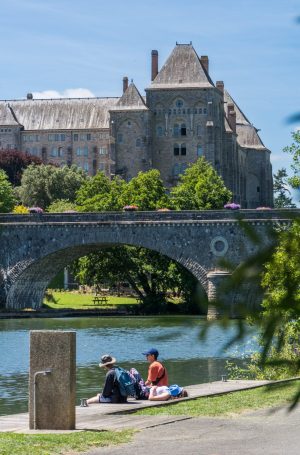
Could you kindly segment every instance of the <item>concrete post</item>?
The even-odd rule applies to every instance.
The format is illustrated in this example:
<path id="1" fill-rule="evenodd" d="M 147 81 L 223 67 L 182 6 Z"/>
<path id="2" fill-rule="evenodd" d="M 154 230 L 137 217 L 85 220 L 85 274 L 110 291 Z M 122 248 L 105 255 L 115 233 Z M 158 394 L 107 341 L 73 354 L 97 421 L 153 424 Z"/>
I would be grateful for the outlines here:
<path id="1" fill-rule="evenodd" d="M 212 320 L 220 318 L 221 314 L 221 310 L 214 304 L 218 299 L 218 290 L 224 279 L 228 278 L 230 273 L 226 271 L 212 271 L 207 274 L 208 282 L 208 306 L 207 319 Z"/>
<path id="2" fill-rule="evenodd" d="M 76 332 L 37 330 L 30 332 L 30 365 L 29 388 L 29 429 L 68 430 L 75 429 L 75 399 L 76 377 Z"/>

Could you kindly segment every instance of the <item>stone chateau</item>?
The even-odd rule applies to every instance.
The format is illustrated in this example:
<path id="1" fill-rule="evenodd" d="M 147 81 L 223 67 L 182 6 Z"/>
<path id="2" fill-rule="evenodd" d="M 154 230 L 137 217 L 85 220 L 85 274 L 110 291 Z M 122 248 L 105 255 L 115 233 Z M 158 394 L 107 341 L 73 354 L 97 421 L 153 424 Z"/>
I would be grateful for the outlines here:
<path id="1" fill-rule="evenodd" d="M 158 64 L 158 52 L 154 49 L 151 54 L 151 81 L 144 98 L 133 83 L 128 84 L 128 77 L 123 77 L 123 95 L 117 98 L 47 99 L 34 99 L 30 92 L 24 100 L 0 100 L 0 150 L 15 149 L 29 152 L 42 158 L 44 163 L 55 162 L 61 165 L 77 164 L 92 176 L 102 170 L 109 176 L 117 174 L 128 180 L 139 172 L 155 168 L 159 170 L 166 185 L 170 187 L 176 183 L 180 174 L 200 156 L 204 156 L 224 179 L 226 186 L 232 190 L 234 202 L 240 203 L 244 209 L 273 205 L 272 170 L 270 162 L 270 151 L 263 144 L 255 128 L 226 90 L 222 81 L 218 81 L 214 84 L 209 75 L 209 63 L 207 55 L 199 57 L 191 44 L 177 44 L 160 71 Z"/>

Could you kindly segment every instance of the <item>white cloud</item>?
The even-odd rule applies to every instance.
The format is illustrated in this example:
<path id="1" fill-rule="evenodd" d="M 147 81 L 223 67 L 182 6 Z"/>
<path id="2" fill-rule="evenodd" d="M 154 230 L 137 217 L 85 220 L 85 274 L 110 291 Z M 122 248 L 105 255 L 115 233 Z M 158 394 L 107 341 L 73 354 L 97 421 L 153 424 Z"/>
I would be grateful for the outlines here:
<path id="1" fill-rule="evenodd" d="M 46 99 L 67 98 L 84 98 L 95 97 L 95 96 L 89 89 L 83 88 L 77 88 L 71 89 L 73 88 L 69 89 L 65 89 L 63 92 L 59 92 L 55 90 L 47 90 L 40 92 L 33 92 L 33 98 L 36 99 Z"/>
<path id="2" fill-rule="evenodd" d="M 300 125 L 299 125 L 295 127 L 294 130 L 295 133 L 300 132 Z"/>

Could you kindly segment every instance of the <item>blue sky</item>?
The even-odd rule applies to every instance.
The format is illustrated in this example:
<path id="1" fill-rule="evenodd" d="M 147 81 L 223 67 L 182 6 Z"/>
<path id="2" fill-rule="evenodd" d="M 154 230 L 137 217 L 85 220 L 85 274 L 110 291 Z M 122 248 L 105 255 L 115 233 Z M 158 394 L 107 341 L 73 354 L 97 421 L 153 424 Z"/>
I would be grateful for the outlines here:
<path id="1" fill-rule="evenodd" d="M 135 82 L 141 93 L 150 84 L 150 54 L 152 49 L 159 50 L 159 62 L 160 68 L 176 43 L 192 43 L 199 55 L 208 55 L 210 60 L 210 74 L 213 80 L 224 80 L 227 89 L 252 123 L 261 130 L 260 134 L 264 143 L 272 152 L 272 160 L 274 171 L 283 165 L 288 166 L 288 157 L 280 151 L 291 142 L 291 134 L 300 124 L 287 124 L 286 119 L 289 115 L 300 110 L 300 44 L 300 23 L 296 20 L 300 15 L 300 2 L 296 0 L 218 0 L 211 1 L 193 0 L 112 1 L 90 0 L 2 0 L 0 11 L 1 73 L 0 78 L 0 99 L 17 99 L 25 97 L 27 92 L 39 93 L 53 91 L 51 96 L 74 95 L 117 96 L 121 94 L 123 76 L 126 75 Z"/>

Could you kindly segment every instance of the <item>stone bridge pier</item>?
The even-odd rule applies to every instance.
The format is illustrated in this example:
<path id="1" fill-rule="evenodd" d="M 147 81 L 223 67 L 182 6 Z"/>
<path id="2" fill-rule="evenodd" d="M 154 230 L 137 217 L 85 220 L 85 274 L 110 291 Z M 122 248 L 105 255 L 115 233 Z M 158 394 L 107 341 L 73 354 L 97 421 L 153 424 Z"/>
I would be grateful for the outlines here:
<path id="1" fill-rule="evenodd" d="M 253 210 L 241 210 L 237 216 L 234 212 L 222 211 L 150 212 L 116 213 L 56 214 L 0 215 L 0 305 L 9 309 L 40 308 L 47 285 L 57 273 L 77 258 L 103 248 L 119 245 L 129 245 L 143 247 L 160 253 L 180 263 L 196 277 L 207 294 L 209 302 L 208 318 L 217 318 L 219 314 L 214 304 L 217 298 L 221 282 L 229 275 L 220 265 L 220 260 L 225 259 L 236 266 L 256 252 L 258 248 L 269 242 L 268 231 L 275 224 L 290 223 L 289 217 L 275 210 L 264 212 Z M 262 240 L 259 246 L 253 244 L 243 228 L 239 219 L 251 227 Z"/>

